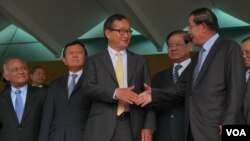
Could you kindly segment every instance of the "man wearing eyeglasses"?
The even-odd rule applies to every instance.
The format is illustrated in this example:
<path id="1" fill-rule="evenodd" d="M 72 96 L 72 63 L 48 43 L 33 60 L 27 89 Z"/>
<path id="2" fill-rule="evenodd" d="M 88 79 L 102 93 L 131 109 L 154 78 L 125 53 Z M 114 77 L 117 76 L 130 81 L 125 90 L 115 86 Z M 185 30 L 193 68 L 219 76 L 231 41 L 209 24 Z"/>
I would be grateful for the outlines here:
<path id="1" fill-rule="evenodd" d="M 250 78 L 249 80 L 250 72 L 250 37 L 246 37 L 246 38 L 242 40 L 241 45 L 241 47 L 243 55 L 246 71 L 246 91 L 244 101 L 244 114 L 246 121 L 247 124 L 250 124 Z"/>
<path id="2" fill-rule="evenodd" d="M 189 33 L 192 39 L 192 43 L 200 48 L 199 54 L 193 58 L 191 63 L 186 72 L 186 76 L 180 79 L 175 86 L 175 90 L 171 88 L 162 90 L 156 89 L 152 89 L 148 86 L 145 86 L 146 91 L 140 95 L 140 99 L 138 103 L 144 105 L 151 102 L 155 103 L 159 102 L 185 99 L 185 140 L 192 141 L 221 141 L 221 131 L 222 125 L 239 124 L 244 124 L 244 119 L 242 111 L 243 107 L 243 101 L 245 90 L 245 72 L 242 54 L 240 47 L 236 42 L 223 39 L 218 35 L 219 25 L 216 15 L 208 8 L 201 8 L 195 10 L 190 13 L 188 22 L 189 26 Z"/>
<path id="3" fill-rule="evenodd" d="M 185 75 L 185 71 L 191 61 L 190 57 L 190 53 L 192 50 L 192 46 L 191 39 L 186 31 L 178 30 L 172 32 L 167 36 L 166 41 L 168 48 L 168 56 L 173 62 L 173 66 L 158 73 L 152 78 L 152 87 L 164 89 L 168 87 L 173 87 L 180 77 L 182 77 Z M 154 141 L 184 141 L 184 101 L 174 101 L 172 102 L 166 102 L 155 105 L 157 122 L 156 128 L 157 126 L 156 131 L 154 135 Z"/>
<path id="4" fill-rule="evenodd" d="M 131 37 L 132 32 L 129 21 L 125 16 L 118 14 L 114 14 L 107 19 L 104 24 L 104 34 L 108 41 L 108 49 L 101 53 L 88 59 L 88 73 L 86 76 L 87 83 L 86 91 L 93 100 L 86 128 L 86 141 L 152 141 L 152 134 L 155 129 L 155 119 L 154 111 L 151 109 L 145 109 L 134 104 L 138 99 L 138 95 L 135 93 L 139 93 L 144 90 L 143 85 L 145 83 L 150 84 L 150 79 L 148 65 L 146 59 L 127 50 Z"/>
<path id="5" fill-rule="evenodd" d="M 42 88 L 35 87 L 28 85 L 29 73 L 26 62 L 19 58 L 10 58 L 4 62 L 3 68 L 4 74 L 5 79 L 9 81 L 11 86 L 5 89 L 0 96 L 0 123 L 3 125 L 0 129 L 0 141 L 37 141 L 40 128 L 43 109 L 46 94 L 46 90 Z"/>

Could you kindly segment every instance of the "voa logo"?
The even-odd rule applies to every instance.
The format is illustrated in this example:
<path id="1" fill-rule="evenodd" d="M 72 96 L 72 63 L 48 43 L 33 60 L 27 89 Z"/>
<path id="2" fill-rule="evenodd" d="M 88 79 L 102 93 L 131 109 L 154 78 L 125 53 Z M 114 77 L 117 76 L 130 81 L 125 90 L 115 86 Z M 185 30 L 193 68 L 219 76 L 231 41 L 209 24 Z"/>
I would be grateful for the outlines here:
<path id="1" fill-rule="evenodd" d="M 246 136 L 246 133 L 244 129 L 238 130 L 240 129 L 226 129 L 227 135 L 228 136 L 232 136 L 230 135 L 235 136 Z"/>

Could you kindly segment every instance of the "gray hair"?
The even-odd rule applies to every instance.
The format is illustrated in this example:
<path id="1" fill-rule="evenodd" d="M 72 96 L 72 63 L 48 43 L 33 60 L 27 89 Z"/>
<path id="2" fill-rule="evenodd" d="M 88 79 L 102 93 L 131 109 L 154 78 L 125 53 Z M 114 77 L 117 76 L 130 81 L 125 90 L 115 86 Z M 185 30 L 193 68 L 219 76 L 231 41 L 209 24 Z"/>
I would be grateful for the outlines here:
<path id="1" fill-rule="evenodd" d="M 7 64 L 11 61 L 14 60 L 19 60 L 25 64 L 27 66 L 26 60 L 25 62 L 23 59 L 22 59 L 18 57 L 13 57 L 6 59 L 3 64 L 3 68 L 4 74 L 7 74 L 8 72 Z"/>

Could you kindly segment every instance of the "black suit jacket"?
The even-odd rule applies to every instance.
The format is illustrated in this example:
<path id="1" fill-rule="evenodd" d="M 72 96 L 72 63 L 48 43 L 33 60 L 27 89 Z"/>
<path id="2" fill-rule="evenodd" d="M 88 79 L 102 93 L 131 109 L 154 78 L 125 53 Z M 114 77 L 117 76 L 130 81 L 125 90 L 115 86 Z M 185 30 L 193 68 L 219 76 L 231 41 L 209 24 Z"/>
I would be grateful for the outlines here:
<path id="1" fill-rule="evenodd" d="M 2 124 L 2 128 L 0 128 L 0 140 L 3 141 L 37 141 L 40 128 L 41 121 L 44 102 L 45 101 L 46 91 L 45 89 L 29 86 L 28 85 L 26 101 L 23 115 L 21 123 L 19 124 L 13 105 L 11 99 L 11 87 L 8 88 L 1 94 L 0 99 L 0 123 Z"/>
<path id="2" fill-rule="evenodd" d="M 184 129 L 183 131 L 184 125 L 184 102 L 183 100 L 181 101 L 175 101 L 159 103 L 160 104 L 155 105 L 157 122 L 156 127 L 156 131 L 154 134 L 154 141 L 183 141 L 184 139 Z M 173 73 L 173 67 L 170 68 L 162 71 L 156 74 L 152 79 L 152 87 L 156 88 L 165 89 L 169 87 L 173 87 L 174 86 Z M 186 76 L 185 75 L 185 71 L 183 71 L 183 72 L 180 77 Z"/>
<path id="3" fill-rule="evenodd" d="M 113 66 L 111 60 L 110 56 L 107 50 L 102 53 L 98 55 L 94 56 L 90 58 L 88 63 L 89 67 L 87 76 L 86 80 L 88 81 L 87 86 L 88 95 L 93 99 L 93 103 L 90 112 L 86 128 L 85 141 L 110 141 L 115 129 L 117 118 L 116 111 L 117 113 L 117 101 L 113 99 L 114 92 L 119 86 L 115 75 L 115 71 Z M 137 93 L 144 91 L 143 83 L 150 83 L 150 79 L 147 62 L 143 57 L 139 56 L 127 51 L 127 57 L 128 86 L 134 85 L 135 87 L 134 91 Z M 130 105 L 130 110 L 131 122 L 132 130 L 134 138 L 138 141 L 140 140 L 141 132 L 141 128 L 148 128 L 155 131 L 155 117 L 154 113 L 152 109 L 148 110 L 144 109 L 139 106 L 134 105 Z"/>
<path id="4" fill-rule="evenodd" d="M 158 102 L 167 100 L 180 99 L 185 98 L 185 137 L 187 137 L 189 123 L 195 140 L 200 141 L 206 141 L 221 140 L 218 126 L 221 124 L 240 124 L 244 123 L 242 108 L 243 108 L 243 99 L 245 91 L 245 72 L 242 54 L 240 47 L 237 43 L 218 38 L 212 47 L 205 61 L 195 82 L 193 84 L 193 75 L 197 61 L 198 55 L 193 59 L 188 69 L 185 78 L 181 79 L 174 89 L 169 88 L 169 89 L 163 91 L 154 89 L 152 94 L 153 102 Z"/>
<path id="5" fill-rule="evenodd" d="M 246 91 L 244 99 L 244 113 L 245 119 L 247 124 L 250 124 L 250 80 L 248 77 L 248 81 L 246 85 Z"/>
<path id="6" fill-rule="evenodd" d="M 82 87 L 82 82 L 85 81 L 85 68 L 75 87 L 70 97 L 68 99 L 68 78 L 69 74 L 66 75 L 56 80 L 49 86 L 47 99 L 46 99 L 42 121 L 41 129 L 39 137 L 39 141 L 83 141 L 84 137 L 84 132 L 90 106 L 90 102 L 87 98 Z"/>

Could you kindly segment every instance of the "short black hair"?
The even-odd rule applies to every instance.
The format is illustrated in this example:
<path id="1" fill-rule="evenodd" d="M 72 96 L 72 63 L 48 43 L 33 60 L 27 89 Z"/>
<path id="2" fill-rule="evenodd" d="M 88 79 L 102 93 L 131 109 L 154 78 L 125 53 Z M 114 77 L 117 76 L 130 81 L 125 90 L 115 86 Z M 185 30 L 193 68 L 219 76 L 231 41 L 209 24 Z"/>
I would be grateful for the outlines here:
<path id="1" fill-rule="evenodd" d="M 243 43 L 247 41 L 250 40 L 250 36 L 249 36 L 245 38 L 240 42 Z"/>
<path id="2" fill-rule="evenodd" d="M 41 69 L 45 70 L 44 67 L 40 66 L 34 66 L 31 70 L 31 72 L 29 73 L 33 74 L 34 74 L 34 73 L 37 69 Z"/>
<path id="3" fill-rule="evenodd" d="M 183 35 L 183 39 L 185 43 L 186 44 L 190 43 L 192 40 L 187 31 L 180 30 L 176 30 L 171 32 L 167 35 L 166 40 L 166 44 L 168 44 L 168 41 L 172 36 L 177 35 Z"/>
<path id="4" fill-rule="evenodd" d="M 189 16 L 194 16 L 194 20 L 193 18 L 194 23 L 198 25 L 204 23 L 212 30 L 218 32 L 219 28 L 218 20 L 215 14 L 208 8 L 199 8 L 201 9 L 197 9 L 191 12 Z"/>
<path id="5" fill-rule="evenodd" d="M 103 30 L 105 33 L 105 30 L 110 29 L 108 30 L 113 29 L 113 23 L 115 20 L 119 20 L 120 21 L 124 19 L 126 19 L 127 21 L 127 19 L 124 15 L 118 14 L 114 14 L 112 15 L 106 19 L 106 22 L 105 20 Z"/>
<path id="6" fill-rule="evenodd" d="M 63 58 L 65 58 L 66 50 L 69 46 L 76 45 L 80 45 L 83 49 L 86 57 L 88 54 L 84 44 L 79 41 L 76 40 L 71 42 L 67 44 L 66 44 L 63 50 Z"/>

